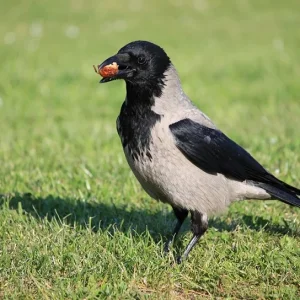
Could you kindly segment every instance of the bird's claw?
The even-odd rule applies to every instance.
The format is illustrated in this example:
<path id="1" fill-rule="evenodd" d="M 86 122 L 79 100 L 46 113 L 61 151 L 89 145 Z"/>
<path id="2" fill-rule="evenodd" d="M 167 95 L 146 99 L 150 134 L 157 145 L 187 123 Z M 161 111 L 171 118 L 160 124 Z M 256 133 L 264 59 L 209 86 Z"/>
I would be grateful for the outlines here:
<path id="1" fill-rule="evenodd" d="M 170 252 L 170 248 L 171 242 L 169 241 L 167 241 L 164 246 L 164 254 L 166 255 Z"/>
<path id="2" fill-rule="evenodd" d="M 177 264 L 181 264 L 183 261 L 182 257 L 180 255 L 178 258 L 177 256 L 176 262 Z"/>

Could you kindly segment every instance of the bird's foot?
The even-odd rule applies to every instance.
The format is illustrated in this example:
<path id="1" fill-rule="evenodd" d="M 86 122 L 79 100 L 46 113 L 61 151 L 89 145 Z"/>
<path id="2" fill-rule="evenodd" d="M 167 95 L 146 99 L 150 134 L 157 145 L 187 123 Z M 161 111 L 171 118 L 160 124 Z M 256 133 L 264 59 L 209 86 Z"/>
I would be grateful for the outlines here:
<path id="1" fill-rule="evenodd" d="M 181 264 L 183 261 L 183 260 L 182 256 L 178 256 L 180 257 L 177 257 L 176 262 L 177 264 Z"/>
<path id="2" fill-rule="evenodd" d="M 164 255 L 167 255 L 170 251 L 171 243 L 172 245 L 172 240 L 169 240 L 165 243 L 164 248 Z"/>

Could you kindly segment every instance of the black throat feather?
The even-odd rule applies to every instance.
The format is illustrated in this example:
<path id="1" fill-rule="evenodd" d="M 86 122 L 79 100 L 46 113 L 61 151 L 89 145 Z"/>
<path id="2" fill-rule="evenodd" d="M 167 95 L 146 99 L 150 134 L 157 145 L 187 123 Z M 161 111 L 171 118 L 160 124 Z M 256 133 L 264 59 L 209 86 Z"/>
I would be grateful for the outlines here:
<path id="1" fill-rule="evenodd" d="M 151 110 L 151 108 L 154 104 L 154 97 L 159 98 L 162 93 L 164 85 L 163 81 L 164 77 L 158 79 L 149 81 L 145 84 L 134 84 L 130 82 L 126 82 L 126 87 L 127 91 L 126 100 L 122 105 L 120 114 L 117 121 L 117 127 L 119 135 L 120 135 L 123 147 L 128 147 L 129 152 L 133 159 L 136 160 L 142 155 L 146 155 L 152 161 L 152 156 L 150 152 L 150 145 L 152 140 L 151 135 L 151 130 L 156 123 L 160 121 L 162 116 Z"/>

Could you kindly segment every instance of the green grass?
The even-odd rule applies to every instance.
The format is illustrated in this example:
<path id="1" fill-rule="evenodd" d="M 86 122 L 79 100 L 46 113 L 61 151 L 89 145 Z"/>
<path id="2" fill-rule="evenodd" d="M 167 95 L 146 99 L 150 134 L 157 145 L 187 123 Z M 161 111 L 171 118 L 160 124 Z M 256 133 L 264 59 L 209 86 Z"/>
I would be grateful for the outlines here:
<path id="1" fill-rule="evenodd" d="M 127 166 L 115 128 L 115 121 L 125 94 L 124 83 L 120 82 L 100 85 L 92 67 L 114 53 L 127 42 L 138 39 L 152 40 L 164 47 L 179 71 L 185 91 L 204 112 L 210 116 L 223 131 L 249 150 L 265 166 L 283 180 L 300 188 L 300 58 L 300 5 L 298 0 L 279 1 L 263 0 L 224 1 L 220 0 L 184 1 L 109 1 L 84 0 L 57 1 L 11 1 L 1 2 L 0 19 L 0 195 L 0 298 L 11 299 L 190 299 L 218 298 L 243 299 L 300 299 L 300 210 L 278 202 L 249 201 L 232 205 L 227 213 L 210 220 L 210 229 L 183 265 L 174 265 L 174 257 L 183 250 L 191 235 L 188 222 L 169 256 L 163 257 L 163 244 L 176 221 L 169 207 L 151 199 L 144 193 Z"/>

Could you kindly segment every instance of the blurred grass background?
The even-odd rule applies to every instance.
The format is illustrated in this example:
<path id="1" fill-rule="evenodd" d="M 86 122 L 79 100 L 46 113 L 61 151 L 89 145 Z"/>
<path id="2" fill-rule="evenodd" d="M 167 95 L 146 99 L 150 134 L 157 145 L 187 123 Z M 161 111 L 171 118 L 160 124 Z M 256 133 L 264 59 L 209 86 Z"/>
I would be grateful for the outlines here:
<path id="1" fill-rule="evenodd" d="M 180 75 L 184 89 L 193 101 L 228 135 L 246 148 L 272 172 L 290 184 L 300 187 L 300 118 L 300 58 L 300 3 L 296 0 L 280 1 L 260 0 L 128 1 L 45 1 L 21 1 L 11 0 L 0 3 L 0 146 L 0 187 L 1 199 L 0 222 L 0 297 L 8 299 L 82 299 L 105 298 L 116 299 L 135 298 L 180 299 L 227 298 L 296 299 L 300 297 L 300 268 L 299 209 L 275 202 L 251 202 L 234 204 L 226 215 L 211 220 L 211 228 L 185 265 L 170 267 L 174 259 L 172 254 L 166 258 L 162 257 L 162 245 L 174 223 L 174 218 L 168 207 L 152 200 L 143 192 L 127 166 L 115 128 L 115 121 L 126 93 L 124 83 L 120 81 L 100 86 L 92 67 L 118 51 L 126 43 L 138 39 L 149 40 L 162 46 L 170 56 Z M 188 221 L 185 226 L 186 231 L 174 246 L 174 253 L 182 251 L 190 237 Z"/>

